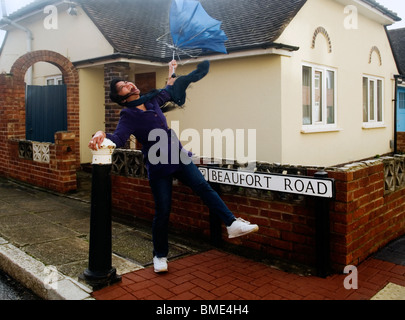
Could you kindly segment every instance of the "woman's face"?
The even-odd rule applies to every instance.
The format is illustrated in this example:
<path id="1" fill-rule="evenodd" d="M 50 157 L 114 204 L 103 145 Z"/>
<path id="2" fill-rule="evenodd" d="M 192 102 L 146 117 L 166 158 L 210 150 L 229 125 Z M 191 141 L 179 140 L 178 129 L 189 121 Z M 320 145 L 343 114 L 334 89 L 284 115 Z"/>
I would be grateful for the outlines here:
<path id="1" fill-rule="evenodd" d="M 125 81 L 121 81 L 116 84 L 116 87 L 118 95 L 122 96 L 126 96 L 130 94 L 132 95 L 133 94 L 138 95 L 140 94 L 140 90 L 136 87 L 136 85 L 131 82 Z"/>

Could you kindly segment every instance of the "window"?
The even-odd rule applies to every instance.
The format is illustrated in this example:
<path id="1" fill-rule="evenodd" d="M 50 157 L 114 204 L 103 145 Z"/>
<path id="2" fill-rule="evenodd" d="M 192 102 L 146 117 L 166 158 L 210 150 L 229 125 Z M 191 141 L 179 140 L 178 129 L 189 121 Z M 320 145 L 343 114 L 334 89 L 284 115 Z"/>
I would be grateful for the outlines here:
<path id="1" fill-rule="evenodd" d="M 47 77 L 46 80 L 46 85 L 59 85 L 63 84 L 62 76 L 53 76 L 51 77 Z"/>
<path id="2" fill-rule="evenodd" d="M 302 124 L 307 128 L 310 126 L 315 129 L 325 129 L 336 126 L 336 71 L 330 68 L 312 65 L 303 65 L 302 71 L 303 111 L 303 120 Z"/>
<path id="3" fill-rule="evenodd" d="M 377 125 L 383 123 L 383 80 L 379 78 L 367 76 L 363 76 L 363 122 L 365 126 L 370 125 Z"/>
<path id="4" fill-rule="evenodd" d="M 401 109 L 405 110 L 405 92 L 399 92 L 398 106 L 400 110 Z"/>

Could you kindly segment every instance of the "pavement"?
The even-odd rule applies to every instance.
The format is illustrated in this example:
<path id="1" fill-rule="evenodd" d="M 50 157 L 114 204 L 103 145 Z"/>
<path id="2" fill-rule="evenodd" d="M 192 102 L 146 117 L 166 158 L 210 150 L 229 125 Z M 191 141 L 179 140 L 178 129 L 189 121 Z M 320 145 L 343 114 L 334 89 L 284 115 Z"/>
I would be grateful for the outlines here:
<path id="1" fill-rule="evenodd" d="M 169 273 L 156 274 L 152 269 L 152 242 L 149 223 L 136 222 L 132 225 L 114 219 L 112 225 L 112 264 L 122 278 L 119 282 L 101 289 L 91 286 L 80 277 L 88 266 L 90 220 L 91 205 L 90 200 L 91 175 L 84 172 L 78 172 L 79 190 L 66 196 L 0 177 L 0 268 L 44 300 L 152 300 L 156 301 L 181 300 L 185 301 L 242 300 L 405 300 L 405 235 L 397 239 L 350 271 L 320 279 L 310 267 L 299 265 L 273 257 L 266 257 L 250 253 L 240 248 L 224 246 L 220 248 L 214 247 L 205 241 L 177 233 L 170 233 Z M 176 309 L 163 309 L 158 310 L 167 313 Z"/>

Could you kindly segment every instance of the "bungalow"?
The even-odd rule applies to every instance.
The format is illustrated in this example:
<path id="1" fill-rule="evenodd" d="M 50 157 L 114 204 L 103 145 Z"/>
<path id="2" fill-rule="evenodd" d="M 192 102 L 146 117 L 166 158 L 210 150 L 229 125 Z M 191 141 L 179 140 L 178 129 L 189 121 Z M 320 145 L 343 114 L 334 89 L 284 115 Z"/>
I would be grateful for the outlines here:
<path id="1" fill-rule="evenodd" d="M 200 61 L 208 58 L 211 62 L 210 74 L 203 80 L 189 89 L 185 109 L 166 114 L 168 119 L 185 145 L 198 156 L 219 156 L 236 159 L 235 149 L 228 146 L 236 142 L 244 159 L 281 163 L 328 166 L 389 153 L 394 150 L 394 115 L 392 105 L 394 90 L 394 75 L 398 73 L 385 28 L 401 18 L 373 0 L 251 0 L 200 0 L 201 4 L 211 16 L 223 22 L 222 26 L 229 39 L 226 43 L 228 54 L 201 54 L 196 58 L 180 57 L 179 74 L 186 74 Z M 63 1 L 53 0 L 38 0 L 3 19 L 0 25 L 8 33 L 0 54 L 0 72 L 9 73 L 16 60 L 28 51 L 47 50 L 57 52 L 72 62 L 79 74 L 79 111 L 80 129 L 77 134 L 80 147 L 80 163 L 88 163 L 92 157 L 86 145 L 92 133 L 100 129 L 114 130 L 120 110 L 108 100 L 108 82 L 112 77 L 120 75 L 143 86 L 143 90 L 164 86 L 168 62 L 172 57 L 172 51 L 163 42 L 170 42 L 168 14 L 171 0 L 102 1 L 98 0 Z M 33 71 L 26 74 L 26 83 L 40 86 L 62 83 L 62 73 L 57 67 L 45 61 L 32 65 Z M 206 137 L 216 143 L 195 143 L 187 129 L 195 130 L 202 138 L 207 129 L 220 134 Z M 226 138 L 227 147 L 219 154 L 214 152 L 214 144 L 219 142 Z M 238 129 L 244 136 L 235 136 Z"/>
<path id="2" fill-rule="evenodd" d="M 219 189 L 232 212 L 260 225 L 260 232 L 234 243 L 269 254 L 312 264 L 315 260 L 316 225 L 323 220 L 324 235 L 330 225 L 330 248 L 331 263 L 337 271 L 350 264 L 356 265 L 388 242 L 405 233 L 405 205 L 402 200 L 405 193 L 405 156 L 399 156 L 359 162 L 341 167 L 336 165 L 390 153 L 396 149 L 395 88 L 401 86 L 399 74 L 404 72 L 396 55 L 395 61 L 385 27 L 401 19 L 397 15 L 372 0 L 200 0 L 201 4 L 212 17 L 223 22 L 222 26 L 229 39 L 226 43 L 227 54 L 201 53 L 196 57 L 180 55 L 178 74 L 188 73 L 203 59 L 211 60 L 211 70 L 204 79 L 188 89 L 185 108 L 167 113 L 167 118 L 185 146 L 201 157 L 241 158 L 261 161 L 259 171 L 284 172 L 312 176 L 322 167 L 335 180 L 336 196 L 330 203 L 330 223 L 315 214 L 313 199 L 305 196 L 225 186 Z M 137 82 L 143 92 L 165 85 L 168 64 L 174 52 L 164 43 L 170 43 L 168 14 L 171 0 L 78 0 L 74 1 L 38 0 L 1 20 L 0 27 L 8 32 L 0 54 L 0 114 L 0 176 L 8 176 L 62 192 L 76 189 L 76 168 L 92 159 L 87 144 L 91 134 L 100 129 L 113 131 L 118 120 L 120 108 L 109 100 L 109 81 L 116 76 Z M 128 162 L 112 175 L 114 208 L 126 218 L 152 219 L 154 205 L 138 151 L 120 150 L 115 154 Z M 186 187 L 176 183 L 173 189 L 173 206 L 171 221 L 178 229 L 205 236 L 210 233 L 208 211 Z M 35 101 L 31 95 L 41 98 L 40 88 L 60 83 L 64 91 L 50 90 L 53 101 L 67 99 L 53 117 L 67 115 L 56 128 L 55 142 L 36 140 L 41 128 L 49 128 L 49 110 L 33 111 L 29 106 Z M 228 148 L 222 148 L 222 155 L 212 151 L 224 139 Z"/>
<path id="3" fill-rule="evenodd" d="M 400 29 L 395 29 L 388 32 L 390 41 L 397 64 L 399 75 L 395 76 L 396 92 L 396 103 L 395 107 L 396 125 L 396 134 L 395 136 L 397 140 L 395 144 L 396 148 L 395 152 L 405 152 L 405 40 L 405 27 Z"/>

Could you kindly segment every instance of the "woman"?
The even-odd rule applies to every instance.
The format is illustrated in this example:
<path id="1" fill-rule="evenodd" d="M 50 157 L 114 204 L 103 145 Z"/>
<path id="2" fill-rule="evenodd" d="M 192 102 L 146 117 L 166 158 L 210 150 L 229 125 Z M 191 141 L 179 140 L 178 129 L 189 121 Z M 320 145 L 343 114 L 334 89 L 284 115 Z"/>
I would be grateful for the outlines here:
<path id="1" fill-rule="evenodd" d="M 89 148 L 96 150 L 106 137 L 114 142 L 117 147 L 122 147 L 132 133 L 142 145 L 142 150 L 145 160 L 150 185 L 155 203 L 155 213 L 152 226 L 154 272 L 168 272 L 167 260 L 168 250 L 168 226 L 171 207 L 173 177 L 189 186 L 203 201 L 209 208 L 211 212 L 216 213 L 226 225 L 229 238 L 241 236 L 258 230 L 258 226 L 250 223 L 240 218 L 236 219 L 232 213 L 218 195 L 204 178 L 196 166 L 190 159 L 191 154 L 183 148 L 176 135 L 168 126 L 161 108 L 167 101 L 173 101 L 180 106 L 185 103 L 186 90 L 190 83 L 198 81 L 208 73 L 209 67 L 209 62 L 205 61 L 199 64 L 196 70 L 187 75 L 176 78 L 174 74 L 178 64 L 174 60 L 169 63 L 169 77 L 166 88 L 159 90 L 155 90 L 142 96 L 135 84 L 119 79 L 114 79 L 110 85 L 110 99 L 125 107 L 120 114 L 120 119 L 114 134 L 107 134 L 102 131 L 98 131 L 89 142 Z"/>

